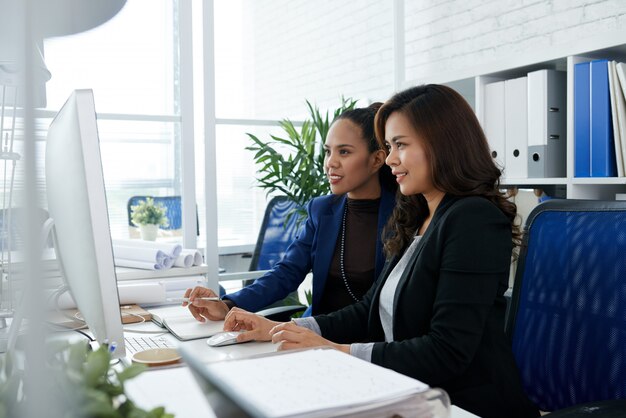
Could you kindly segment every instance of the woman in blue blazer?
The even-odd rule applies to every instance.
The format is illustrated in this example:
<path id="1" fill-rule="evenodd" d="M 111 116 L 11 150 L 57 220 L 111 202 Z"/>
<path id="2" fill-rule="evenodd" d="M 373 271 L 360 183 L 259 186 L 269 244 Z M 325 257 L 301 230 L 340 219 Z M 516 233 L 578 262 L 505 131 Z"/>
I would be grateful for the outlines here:
<path id="1" fill-rule="evenodd" d="M 199 321 L 223 319 L 229 310 L 235 306 L 250 311 L 256 311 L 284 298 L 290 293 L 297 290 L 307 274 L 312 271 L 312 303 L 304 315 L 329 313 L 361 300 L 381 272 L 384 262 L 381 238 L 383 228 L 392 212 L 395 202 L 396 183 L 389 169 L 384 163 L 386 152 L 381 148 L 374 135 L 374 117 L 381 104 L 377 103 L 365 108 L 359 108 L 347 111 L 338 117 L 330 127 L 324 147 L 325 153 L 325 168 L 332 194 L 312 199 L 307 206 L 307 219 L 296 240 L 290 244 L 283 257 L 269 272 L 241 290 L 224 296 L 222 301 L 203 301 L 195 298 L 216 296 L 211 290 L 201 287 L 187 290 L 185 296 L 190 298 L 189 310 Z"/>
<path id="2" fill-rule="evenodd" d="M 519 241 L 519 229 L 515 222 L 516 208 L 499 189 L 500 171 L 491 158 L 487 141 L 471 108 L 459 94 L 446 86 L 428 85 L 411 88 L 397 94 L 382 106 L 377 115 L 376 135 L 389 149 L 387 160 L 398 183 L 400 193 L 385 236 L 384 247 L 388 262 L 377 282 L 360 302 L 330 314 L 298 319 L 290 323 L 277 323 L 234 308 L 228 315 L 224 326 L 225 330 L 247 330 L 238 336 L 238 341 L 271 339 L 283 349 L 328 345 L 355 356 L 446 390 L 454 404 L 484 418 L 537 417 L 539 412 L 524 394 L 509 342 L 504 333 L 505 300 L 512 249 Z"/>

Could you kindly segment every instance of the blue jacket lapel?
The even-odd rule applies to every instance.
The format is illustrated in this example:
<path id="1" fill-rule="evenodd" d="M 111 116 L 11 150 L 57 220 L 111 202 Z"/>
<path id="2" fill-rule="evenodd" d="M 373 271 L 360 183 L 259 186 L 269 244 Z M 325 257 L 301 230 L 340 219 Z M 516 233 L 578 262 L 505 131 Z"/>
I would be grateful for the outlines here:
<path id="1" fill-rule="evenodd" d="M 327 278 L 330 265 L 340 231 L 343 212 L 346 204 L 346 196 L 344 195 L 334 201 L 319 218 L 319 233 L 317 241 L 317 255 L 314 262 L 313 271 L 315 278 L 313 281 L 313 306 L 318 306 L 321 299 Z"/>

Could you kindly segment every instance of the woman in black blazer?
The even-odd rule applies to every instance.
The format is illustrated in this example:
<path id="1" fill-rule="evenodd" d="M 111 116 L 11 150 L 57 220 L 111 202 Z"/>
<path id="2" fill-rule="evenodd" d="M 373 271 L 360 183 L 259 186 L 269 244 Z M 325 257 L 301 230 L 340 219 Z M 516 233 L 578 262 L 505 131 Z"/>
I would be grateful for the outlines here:
<path id="1" fill-rule="evenodd" d="M 491 158 L 487 141 L 471 108 L 459 94 L 445 86 L 427 85 L 409 89 L 395 95 L 381 107 L 376 118 L 376 137 L 390 150 L 386 162 L 392 169 L 399 186 L 397 205 L 384 232 L 387 263 L 379 279 L 362 301 L 331 314 L 296 320 L 292 323 L 276 324 L 240 310 L 230 311 L 224 328 L 249 330 L 238 337 L 241 341 L 271 339 L 283 349 L 327 345 L 446 390 L 455 404 L 482 417 L 537 417 L 539 412 L 523 393 L 512 353 L 504 332 L 505 299 L 503 295 L 508 286 L 508 276 L 513 245 L 519 243 L 519 229 L 514 223 L 516 208 L 499 189 L 500 172 Z"/>

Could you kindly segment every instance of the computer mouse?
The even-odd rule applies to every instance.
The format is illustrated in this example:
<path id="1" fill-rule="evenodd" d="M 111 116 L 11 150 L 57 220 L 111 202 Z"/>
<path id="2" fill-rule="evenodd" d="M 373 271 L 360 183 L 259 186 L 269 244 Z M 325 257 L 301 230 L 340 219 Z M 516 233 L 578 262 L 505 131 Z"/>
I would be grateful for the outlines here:
<path id="1" fill-rule="evenodd" d="M 214 335 L 207 339 L 207 344 L 213 347 L 217 347 L 235 344 L 239 343 L 238 342 L 236 337 L 244 331 L 230 331 L 228 332 L 222 332 Z"/>

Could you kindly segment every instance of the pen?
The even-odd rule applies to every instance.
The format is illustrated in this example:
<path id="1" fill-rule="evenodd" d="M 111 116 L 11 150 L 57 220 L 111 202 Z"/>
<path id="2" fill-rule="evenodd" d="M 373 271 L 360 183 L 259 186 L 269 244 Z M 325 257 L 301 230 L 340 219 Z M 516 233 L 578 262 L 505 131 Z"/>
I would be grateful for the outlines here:
<path id="1" fill-rule="evenodd" d="M 182 298 L 166 298 L 167 303 L 168 302 L 178 302 L 176 303 L 190 302 L 189 298 L 184 297 Z M 194 299 L 196 300 L 213 301 L 219 301 L 222 300 L 218 297 L 198 297 Z"/>

